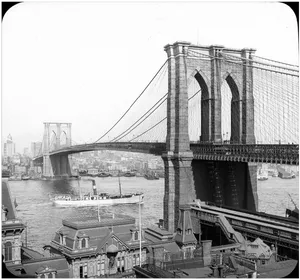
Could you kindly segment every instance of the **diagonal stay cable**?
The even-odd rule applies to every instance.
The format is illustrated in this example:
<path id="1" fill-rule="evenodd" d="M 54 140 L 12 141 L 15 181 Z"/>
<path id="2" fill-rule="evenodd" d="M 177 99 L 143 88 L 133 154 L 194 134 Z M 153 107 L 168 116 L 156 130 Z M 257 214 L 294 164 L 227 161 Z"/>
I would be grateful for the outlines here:
<path id="1" fill-rule="evenodd" d="M 132 131 L 136 128 L 141 124 L 149 117 L 165 102 L 167 98 L 168 93 L 167 93 L 162 97 L 142 116 L 128 128 L 123 132 L 114 138 L 111 142 L 116 142 L 120 140 L 126 136 Z M 159 102 L 161 102 L 146 118 L 133 128 L 132 127 L 137 123 L 146 115 L 156 106 Z M 126 131 L 131 130 L 128 132 Z M 126 135 L 123 135 L 124 134 Z"/>
<path id="2" fill-rule="evenodd" d="M 166 117 L 165 117 L 150 128 L 137 136 L 130 140 L 129 142 L 131 142 L 136 139 L 143 135 L 154 128 L 161 123 L 166 119 L 168 118 Z M 197 95 L 201 90 L 201 89 L 199 90 L 192 96 L 187 100 L 189 101 Z"/>
<path id="3" fill-rule="evenodd" d="M 98 139 L 93 143 L 96 143 L 102 139 L 104 137 L 119 123 L 129 111 L 137 101 L 143 94 L 155 78 L 161 70 L 166 64 L 168 60 L 168 58 L 156 73 L 151 80 L 144 89 L 141 93 L 134 101 L 126 111 L 112 127 Z"/>

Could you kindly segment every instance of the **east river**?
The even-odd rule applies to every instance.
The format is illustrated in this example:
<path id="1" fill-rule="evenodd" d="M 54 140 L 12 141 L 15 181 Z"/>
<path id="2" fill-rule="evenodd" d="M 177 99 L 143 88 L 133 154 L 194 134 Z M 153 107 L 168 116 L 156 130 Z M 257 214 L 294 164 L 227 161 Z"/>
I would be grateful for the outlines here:
<path id="1" fill-rule="evenodd" d="M 82 193 L 92 192 L 92 183 L 85 178 L 78 181 L 74 180 L 68 181 L 9 181 L 10 190 L 13 198 L 16 198 L 17 204 L 17 217 L 21 219 L 28 227 L 27 237 L 28 247 L 43 252 L 42 247 L 50 242 L 54 235 L 55 231 L 59 229 L 62 224 L 62 219 L 72 216 L 92 215 L 96 215 L 98 207 L 63 208 L 53 206 L 49 197 L 64 194 L 79 194 L 79 184 Z M 258 181 L 259 211 L 284 216 L 286 207 L 293 209 L 293 205 L 287 193 L 291 195 L 296 204 L 299 206 L 299 176 L 294 179 L 286 180 L 275 177 L 270 177 L 265 181 Z M 143 178 L 131 177 L 130 178 L 122 177 L 121 180 L 123 193 L 143 192 L 145 194 L 144 203 L 141 207 L 142 213 L 142 220 L 143 228 L 158 222 L 158 219 L 163 217 L 163 209 L 164 179 L 154 180 L 147 180 Z M 138 217 L 139 205 L 116 205 L 114 206 L 100 207 L 100 213 L 120 213 L 134 216 L 138 222 Z M 106 192 L 112 194 L 118 194 L 119 190 L 118 183 L 118 178 L 112 177 L 106 178 L 95 178 L 98 192 Z"/>

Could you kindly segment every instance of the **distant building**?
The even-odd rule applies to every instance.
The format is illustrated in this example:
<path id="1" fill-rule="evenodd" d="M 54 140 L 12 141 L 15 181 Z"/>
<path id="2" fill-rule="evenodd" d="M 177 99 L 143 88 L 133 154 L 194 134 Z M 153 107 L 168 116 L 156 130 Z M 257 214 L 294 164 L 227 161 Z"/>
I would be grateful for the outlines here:
<path id="1" fill-rule="evenodd" d="M 14 164 L 19 165 L 21 162 L 21 158 L 19 154 L 14 154 L 12 157 L 11 162 Z"/>
<path id="2" fill-rule="evenodd" d="M 9 134 L 7 138 L 7 140 L 5 144 L 4 142 L 3 156 L 6 157 L 12 157 L 15 153 L 15 149 L 16 147 L 14 142 L 13 144 L 12 138 L 13 137 Z"/>
<path id="3" fill-rule="evenodd" d="M 42 146 L 42 142 L 32 142 L 31 145 L 31 156 L 34 157 L 38 155 L 41 151 Z"/>

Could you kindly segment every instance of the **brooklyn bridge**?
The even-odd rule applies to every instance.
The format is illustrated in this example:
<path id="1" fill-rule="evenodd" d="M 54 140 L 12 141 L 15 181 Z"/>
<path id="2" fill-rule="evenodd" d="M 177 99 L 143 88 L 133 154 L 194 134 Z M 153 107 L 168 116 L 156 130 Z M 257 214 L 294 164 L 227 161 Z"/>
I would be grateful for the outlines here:
<path id="1" fill-rule="evenodd" d="M 233 49 L 222 46 L 201 46 L 179 41 L 165 46 L 166 60 L 130 106 L 111 127 L 97 139 L 91 143 L 77 144 L 71 136 L 72 123 L 44 123 L 44 132 L 41 150 L 34 160 L 36 165 L 42 165 L 43 176 L 48 177 L 72 176 L 69 160 L 69 154 L 98 150 L 114 150 L 152 154 L 161 156 L 164 162 L 165 171 L 164 219 L 167 230 L 174 231 L 179 219 L 179 205 L 189 203 L 198 199 L 232 207 L 253 211 L 258 210 L 257 181 L 257 163 L 266 163 L 299 165 L 299 126 L 298 115 L 299 71 L 298 66 L 257 56 L 254 49 Z M 116 114 L 113 107 L 111 114 Z"/>

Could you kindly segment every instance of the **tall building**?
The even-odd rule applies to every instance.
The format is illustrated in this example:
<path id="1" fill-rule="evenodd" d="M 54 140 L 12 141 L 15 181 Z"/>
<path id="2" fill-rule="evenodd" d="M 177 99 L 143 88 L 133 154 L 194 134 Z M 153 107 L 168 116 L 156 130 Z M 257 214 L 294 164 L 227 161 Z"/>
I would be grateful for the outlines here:
<path id="1" fill-rule="evenodd" d="M 5 157 L 13 157 L 11 156 L 15 154 L 15 143 L 13 143 L 12 138 L 13 137 L 9 134 L 7 138 L 6 144 L 5 142 L 4 145 L 3 156 Z"/>
<path id="2" fill-rule="evenodd" d="M 42 142 L 32 142 L 31 145 L 31 156 L 34 157 L 38 155 L 40 152 L 41 154 Z"/>

